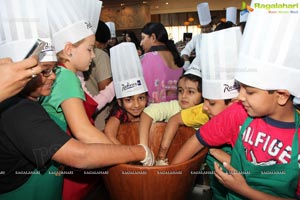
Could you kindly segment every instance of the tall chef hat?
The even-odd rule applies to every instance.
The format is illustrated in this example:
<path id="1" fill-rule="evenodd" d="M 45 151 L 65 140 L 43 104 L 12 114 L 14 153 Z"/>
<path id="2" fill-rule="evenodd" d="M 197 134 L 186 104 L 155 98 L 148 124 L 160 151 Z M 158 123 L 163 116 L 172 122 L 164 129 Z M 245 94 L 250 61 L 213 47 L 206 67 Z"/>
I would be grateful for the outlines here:
<path id="1" fill-rule="evenodd" d="M 234 24 L 236 24 L 237 18 L 237 8 L 235 7 L 229 7 L 227 8 L 226 9 L 226 21 L 230 21 Z"/>
<path id="2" fill-rule="evenodd" d="M 238 58 L 239 49 L 241 37 L 241 32 L 239 27 L 234 27 L 210 33 L 204 34 L 202 36 L 201 46 L 200 53 L 201 57 L 202 77 L 203 84 L 202 93 L 203 97 L 209 99 L 231 99 L 237 97 L 238 93 L 238 86 L 235 81 L 234 76 L 235 69 L 237 64 Z"/>
<path id="3" fill-rule="evenodd" d="M 65 44 L 68 42 L 75 43 L 95 33 L 100 15 L 101 7 L 103 2 L 96 0 L 90 0 L 86 1 L 80 0 L 52 0 L 48 2 L 48 6 L 47 4 L 50 28 L 52 33 L 53 41 L 55 47 L 57 52 L 59 52 L 64 49 Z"/>
<path id="4" fill-rule="evenodd" d="M 13 0 L 9 1 L 5 0 L 0 0 L 0 14 L 1 18 L 0 33 L 1 35 L 0 40 L 0 58 L 9 57 L 15 62 L 23 60 L 39 38 L 49 37 L 49 33 L 50 35 L 48 24 L 46 12 L 46 4 L 45 0 L 26 0 L 28 1 L 20 0 Z"/>
<path id="5" fill-rule="evenodd" d="M 244 31 L 238 66 L 235 77 L 241 83 L 264 90 L 269 90 L 286 89 L 293 95 L 300 98 L 300 64 L 299 48 L 300 44 L 300 21 L 299 8 L 291 8 L 279 9 L 283 12 L 288 11 L 285 13 L 269 13 L 269 10 L 261 8 L 257 8 L 253 5 L 257 3 L 270 4 L 282 3 L 282 1 L 276 0 L 261 1 L 253 0 L 251 7 L 255 9 L 249 13 L 246 27 Z M 297 4 L 297 0 L 286 0 L 284 4 Z"/>
<path id="6" fill-rule="evenodd" d="M 115 46 L 110 49 L 110 53 L 112 73 L 115 87 L 116 96 L 118 99 L 121 98 L 143 93 L 148 91 L 143 75 L 141 63 L 136 50 L 134 43 L 128 42 L 124 42 Z"/>
<path id="7" fill-rule="evenodd" d="M 115 24 L 114 22 L 106 22 L 106 24 L 109 28 L 111 34 L 111 38 L 112 38 L 116 37 L 116 33 Z"/>
<path id="8" fill-rule="evenodd" d="M 208 3 L 206 2 L 204 2 L 197 5 L 197 7 L 198 15 L 200 23 L 200 25 L 204 26 L 209 24 L 210 22 L 211 24 L 211 16 Z"/>

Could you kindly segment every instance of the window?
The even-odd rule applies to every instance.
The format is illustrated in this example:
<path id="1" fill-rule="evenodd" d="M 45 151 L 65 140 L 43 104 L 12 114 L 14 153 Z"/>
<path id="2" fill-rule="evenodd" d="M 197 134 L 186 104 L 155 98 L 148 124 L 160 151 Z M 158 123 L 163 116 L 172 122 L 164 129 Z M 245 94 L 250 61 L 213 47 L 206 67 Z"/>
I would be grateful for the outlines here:
<path id="1" fill-rule="evenodd" d="M 167 26 L 165 27 L 169 35 L 169 39 L 175 40 L 173 41 L 176 43 L 180 41 L 183 41 L 183 34 L 187 32 L 193 33 L 192 34 L 193 36 L 198 34 L 201 33 L 201 29 L 196 25 L 192 25 L 190 26 Z"/>

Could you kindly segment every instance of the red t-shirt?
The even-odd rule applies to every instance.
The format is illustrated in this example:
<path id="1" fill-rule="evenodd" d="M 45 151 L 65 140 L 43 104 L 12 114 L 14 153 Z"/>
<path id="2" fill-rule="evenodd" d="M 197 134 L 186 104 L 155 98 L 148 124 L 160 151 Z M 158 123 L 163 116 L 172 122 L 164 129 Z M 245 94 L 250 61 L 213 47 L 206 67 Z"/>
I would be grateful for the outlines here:
<path id="1" fill-rule="evenodd" d="M 292 123 L 277 121 L 267 117 L 262 118 L 255 118 L 246 130 L 243 136 L 243 145 L 245 149 L 247 160 L 257 165 L 270 165 L 288 163 L 290 162 L 292 143 L 295 131 L 295 123 L 291 122 Z M 239 134 L 240 128 L 248 116 L 241 103 L 235 103 L 225 110 L 217 116 L 213 118 L 206 124 L 202 126 L 196 134 L 199 141 L 206 146 L 220 146 L 224 144 L 229 144 L 234 146 Z M 298 182 L 297 196 L 300 194 L 300 179 Z M 298 133 L 298 141 L 300 141 L 300 137 L 299 128 Z M 298 161 L 300 164 L 300 156 L 298 156 Z"/>

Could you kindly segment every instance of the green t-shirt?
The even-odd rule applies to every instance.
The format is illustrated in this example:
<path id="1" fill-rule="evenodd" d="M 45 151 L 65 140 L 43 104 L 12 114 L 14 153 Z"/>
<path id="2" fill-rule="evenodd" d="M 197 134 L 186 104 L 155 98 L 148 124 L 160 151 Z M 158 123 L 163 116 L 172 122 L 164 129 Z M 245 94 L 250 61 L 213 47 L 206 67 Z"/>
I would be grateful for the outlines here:
<path id="1" fill-rule="evenodd" d="M 65 131 L 67 130 L 67 123 L 63 112 L 61 106 L 62 102 L 68 99 L 73 98 L 79 98 L 85 101 L 85 98 L 83 90 L 82 90 L 80 81 L 75 73 L 63 67 L 59 66 L 57 69 L 56 74 L 56 79 L 53 85 L 52 90 L 50 95 L 45 97 L 41 98 L 40 102 L 45 109 L 53 120 Z"/>

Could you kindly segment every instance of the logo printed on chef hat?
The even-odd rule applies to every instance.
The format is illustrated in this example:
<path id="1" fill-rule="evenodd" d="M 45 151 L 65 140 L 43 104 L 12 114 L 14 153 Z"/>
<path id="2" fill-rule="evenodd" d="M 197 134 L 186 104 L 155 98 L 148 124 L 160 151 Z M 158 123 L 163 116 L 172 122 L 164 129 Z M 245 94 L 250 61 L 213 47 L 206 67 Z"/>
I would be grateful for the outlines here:
<path id="1" fill-rule="evenodd" d="M 130 42 L 124 42 L 115 46 L 110 49 L 110 53 L 112 73 L 115 87 L 116 96 L 118 99 L 143 93 L 148 91 L 143 75 L 141 63 L 134 43 Z"/>
<path id="2" fill-rule="evenodd" d="M 57 58 L 55 48 L 52 43 L 51 39 L 49 38 L 42 38 L 43 41 L 47 43 L 46 44 L 44 48 L 41 52 L 39 56 L 39 61 L 42 62 L 57 62 Z"/>
<path id="3" fill-rule="evenodd" d="M 231 99 L 237 97 L 238 93 L 238 86 L 234 78 L 235 69 L 237 64 L 241 37 L 241 31 L 239 27 L 233 27 L 202 35 L 201 47 L 200 51 L 201 59 L 200 59 L 202 70 L 202 79 L 203 83 L 202 94 L 204 98 L 211 99 Z"/>
<path id="4" fill-rule="evenodd" d="M 112 38 L 116 37 L 116 33 L 115 24 L 114 22 L 106 22 L 106 24 L 109 28 L 111 34 L 111 38 Z"/>
<path id="5" fill-rule="evenodd" d="M 49 37 L 50 34 L 48 24 L 46 12 L 46 0 L 30 0 L 26 1 L 22 0 L 16 0 L 12 1 L 0 0 L 0 6 L 1 24 L 0 32 L 1 36 L 0 47 L 0 58 L 9 57 L 14 61 L 22 61 L 34 45 L 38 38 Z"/>
<path id="6" fill-rule="evenodd" d="M 51 32 L 52 32 L 53 42 L 57 52 L 59 52 L 64 49 L 64 47 L 67 42 L 71 42 L 73 44 L 95 33 L 100 15 L 101 7 L 103 2 L 96 0 L 90 0 L 86 1 L 80 0 L 52 0 L 48 1 L 47 10 Z"/>
<path id="7" fill-rule="evenodd" d="M 235 7 L 230 7 L 226 8 L 226 21 L 229 21 L 233 23 L 234 24 L 236 24 L 237 18 L 237 8 Z"/>
<path id="8" fill-rule="evenodd" d="M 211 16 L 208 3 L 206 2 L 204 2 L 197 5 L 197 7 L 198 15 L 200 23 L 200 25 L 204 26 L 209 24 L 210 22 L 211 24 Z"/>
<path id="9" fill-rule="evenodd" d="M 255 8 L 254 11 L 249 13 L 246 27 L 244 31 L 238 66 L 235 77 L 241 83 L 264 90 L 269 90 L 286 89 L 293 95 L 300 98 L 300 64 L 299 48 L 300 44 L 300 16 L 299 8 L 297 8 L 297 14 L 291 12 L 287 13 L 280 13 L 274 14 L 265 9 L 259 9 Z M 267 1 L 263 1 L 264 4 L 269 3 L 273 5 L 277 5 L 283 2 L 276 0 L 271 0 Z M 286 4 L 294 4 L 298 2 L 295 0 L 288 0 L 283 3 Z M 256 1 L 252 1 L 251 8 L 257 3 L 263 2 L 255 0 Z"/>

